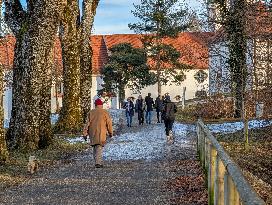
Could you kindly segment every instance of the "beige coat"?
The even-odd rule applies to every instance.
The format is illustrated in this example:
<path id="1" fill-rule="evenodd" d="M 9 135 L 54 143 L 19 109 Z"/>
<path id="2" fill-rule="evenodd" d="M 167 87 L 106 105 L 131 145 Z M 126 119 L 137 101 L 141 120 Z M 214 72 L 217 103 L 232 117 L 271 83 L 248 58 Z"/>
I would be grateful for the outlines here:
<path id="1" fill-rule="evenodd" d="M 91 110 L 87 117 L 87 121 L 85 127 L 84 125 L 83 135 L 85 136 L 89 135 L 90 139 L 90 144 L 92 145 L 96 145 L 98 144 L 104 146 L 106 142 L 106 135 L 108 134 L 112 136 L 113 135 L 112 122 L 111 118 L 108 112 L 100 106 L 97 106 L 95 109 Z"/>

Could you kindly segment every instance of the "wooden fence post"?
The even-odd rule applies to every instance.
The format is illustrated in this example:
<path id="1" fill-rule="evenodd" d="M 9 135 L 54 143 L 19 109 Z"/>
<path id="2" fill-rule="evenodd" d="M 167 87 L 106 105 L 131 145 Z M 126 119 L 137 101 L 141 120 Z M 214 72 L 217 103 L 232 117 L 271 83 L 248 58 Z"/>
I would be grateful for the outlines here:
<path id="1" fill-rule="evenodd" d="M 208 187 L 209 203 L 207 204 L 212 205 L 214 204 L 214 186 L 215 182 L 216 162 L 217 151 L 216 150 L 211 144 L 210 147 L 210 163 L 208 177 L 209 177 L 208 182 Z"/>
<path id="2" fill-rule="evenodd" d="M 225 170 L 226 172 L 225 167 L 223 163 L 220 159 L 218 155 L 217 157 L 216 164 L 216 175 L 215 192 L 214 197 L 215 205 L 224 205 L 224 182 Z"/>
<path id="3" fill-rule="evenodd" d="M 225 194 L 225 205 L 240 205 L 239 200 L 239 195 L 237 191 L 233 181 L 230 175 L 228 174 L 227 174 L 225 179 L 225 183 L 228 185 L 224 187 L 228 189 L 226 190 Z"/>

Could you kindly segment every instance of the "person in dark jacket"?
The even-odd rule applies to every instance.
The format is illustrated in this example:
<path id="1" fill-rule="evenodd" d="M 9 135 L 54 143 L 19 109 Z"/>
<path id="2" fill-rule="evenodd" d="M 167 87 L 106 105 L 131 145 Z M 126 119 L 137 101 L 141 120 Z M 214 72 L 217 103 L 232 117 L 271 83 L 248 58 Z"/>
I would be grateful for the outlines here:
<path id="1" fill-rule="evenodd" d="M 127 126 L 130 127 L 132 126 L 132 118 L 134 115 L 134 105 L 130 97 L 128 99 L 127 97 L 127 101 L 124 106 L 125 111 L 127 120 Z"/>
<path id="2" fill-rule="evenodd" d="M 163 108 L 163 100 L 161 95 L 160 95 L 156 98 L 155 103 L 155 107 L 157 115 L 157 123 L 161 123 L 162 121 L 161 117 L 161 113 Z"/>
<path id="3" fill-rule="evenodd" d="M 138 99 L 136 101 L 135 108 L 135 112 L 139 113 L 138 114 L 138 117 L 139 125 L 143 125 L 144 121 L 144 101 L 141 95 L 139 95 Z"/>
<path id="4" fill-rule="evenodd" d="M 168 143 L 169 142 L 173 141 L 173 131 L 172 131 L 174 120 L 175 122 L 175 114 L 177 111 L 177 105 L 176 107 L 175 103 L 171 102 L 170 96 L 166 95 L 168 96 L 165 96 L 164 106 L 163 109 L 162 116 L 164 120 L 166 135 Z"/>
<path id="5" fill-rule="evenodd" d="M 148 93 L 148 96 L 145 97 L 145 104 L 146 110 L 146 114 L 145 119 L 146 117 L 146 123 L 151 124 L 152 117 L 152 113 L 154 105 L 153 97 L 152 99 L 151 97 L 151 93 Z"/>

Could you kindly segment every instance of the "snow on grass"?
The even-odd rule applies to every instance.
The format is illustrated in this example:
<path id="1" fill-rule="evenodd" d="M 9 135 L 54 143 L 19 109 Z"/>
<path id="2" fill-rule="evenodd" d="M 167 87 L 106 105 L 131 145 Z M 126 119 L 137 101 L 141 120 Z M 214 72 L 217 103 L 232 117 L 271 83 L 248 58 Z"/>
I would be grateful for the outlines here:
<path id="1" fill-rule="evenodd" d="M 190 124 L 174 123 L 173 128 L 173 132 L 177 135 L 186 135 L 189 131 L 192 132 L 196 131 L 196 127 L 197 126 Z"/>
<path id="2" fill-rule="evenodd" d="M 228 123 L 214 124 L 209 124 L 207 125 L 209 130 L 213 133 L 224 133 L 222 134 L 233 133 L 242 130 L 244 126 L 243 122 L 226 122 Z M 250 121 L 249 122 L 249 129 L 259 128 L 264 127 L 268 127 L 266 126 L 272 125 L 272 120 L 252 120 Z"/>
<path id="3" fill-rule="evenodd" d="M 233 133 L 242 130 L 244 126 L 243 122 L 227 122 L 225 123 L 221 123 L 207 124 L 208 129 L 213 133 L 220 133 L 224 134 Z M 194 131 L 196 131 L 196 126 L 194 125 L 188 125 L 180 123 L 175 123 L 173 129 L 175 133 L 181 134 L 185 133 L 189 130 Z M 249 123 L 249 129 L 259 128 L 266 127 L 272 125 L 272 120 L 250 120 Z"/>
<path id="4" fill-rule="evenodd" d="M 66 142 L 67 140 L 70 144 L 83 143 L 89 143 L 90 141 L 89 137 L 88 137 L 86 142 L 82 136 L 79 137 L 70 138 L 66 138 Z"/>

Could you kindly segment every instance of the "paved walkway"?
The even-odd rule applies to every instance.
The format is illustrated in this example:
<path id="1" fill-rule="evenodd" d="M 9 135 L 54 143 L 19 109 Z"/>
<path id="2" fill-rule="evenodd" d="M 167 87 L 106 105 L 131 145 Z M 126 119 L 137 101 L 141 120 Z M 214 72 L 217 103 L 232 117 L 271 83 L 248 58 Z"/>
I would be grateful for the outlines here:
<path id="1" fill-rule="evenodd" d="M 204 186 L 203 174 L 196 157 L 195 138 L 195 131 L 193 125 L 176 125 L 175 129 L 175 143 L 171 145 L 167 145 L 164 133 L 164 129 L 162 124 L 154 124 L 149 126 L 145 125 L 140 127 L 136 126 L 123 129 L 121 134 L 112 139 L 106 146 L 104 152 L 105 168 L 101 169 L 95 169 L 91 157 L 91 150 L 88 150 L 84 153 L 56 166 L 51 169 L 41 171 L 31 180 L 26 183 L 8 190 L 4 193 L 0 193 L 0 204 L 54 204 L 59 205 L 63 204 L 67 205 L 71 204 L 110 205 L 137 205 L 170 204 L 203 205 L 207 204 L 207 192 Z"/>

